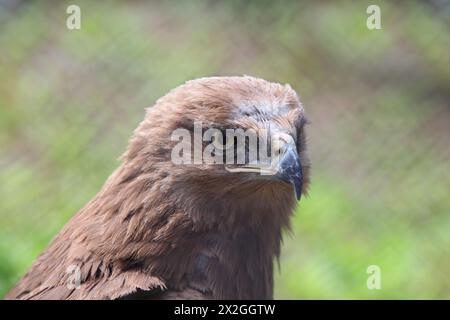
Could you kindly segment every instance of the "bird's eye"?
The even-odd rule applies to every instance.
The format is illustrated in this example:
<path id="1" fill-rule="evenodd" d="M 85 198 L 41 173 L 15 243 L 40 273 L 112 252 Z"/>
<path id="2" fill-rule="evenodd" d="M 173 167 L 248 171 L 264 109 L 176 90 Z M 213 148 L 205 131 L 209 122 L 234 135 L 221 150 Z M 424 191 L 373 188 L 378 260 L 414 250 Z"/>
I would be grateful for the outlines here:
<path id="1" fill-rule="evenodd" d="M 226 133 L 221 131 L 218 131 L 214 133 L 213 138 L 213 142 L 212 142 L 214 146 L 217 150 L 223 150 L 221 151 L 227 150 L 233 147 L 234 145 L 234 139 L 227 139 Z"/>

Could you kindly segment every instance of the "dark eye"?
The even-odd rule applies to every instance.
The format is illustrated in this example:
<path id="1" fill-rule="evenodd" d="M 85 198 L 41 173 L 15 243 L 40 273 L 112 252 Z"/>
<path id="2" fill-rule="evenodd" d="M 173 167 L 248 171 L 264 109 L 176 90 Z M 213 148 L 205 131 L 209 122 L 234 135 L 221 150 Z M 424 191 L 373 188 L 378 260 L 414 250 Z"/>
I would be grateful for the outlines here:
<path id="1" fill-rule="evenodd" d="M 218 131 L 213 135 L 214 139 L 213 144 L 216 149 L 219 150 L 223 151 L 228 150 L 234 147 L 235 143 L 236 142 L 232 139 L 227 138 L 227 136 L 225 130 L 220 130 L 222 131 Z"/>

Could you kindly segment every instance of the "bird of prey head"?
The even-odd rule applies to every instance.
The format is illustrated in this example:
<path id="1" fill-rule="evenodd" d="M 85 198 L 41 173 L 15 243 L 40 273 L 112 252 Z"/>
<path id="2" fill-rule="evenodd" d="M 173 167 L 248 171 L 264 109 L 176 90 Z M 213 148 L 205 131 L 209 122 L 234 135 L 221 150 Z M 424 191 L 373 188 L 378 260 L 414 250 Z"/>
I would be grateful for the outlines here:
<path id="1" fill-rule="evenodd" d="M 176 88 L 160 99 L 148 110 L 145 118 L 133 134 L 121 165 L 109 178 L 100 192 L 72 218 L 7 297 L 29 299 L 49 298 L 62 299 L 105 299 L 128 298 L 167 299 L 181 298 L 272 299 L 273 281 L 273 260 L 279 256 L 282 229 L 289 227 L 289 219 L 301 194 L 305 192 L 309 181 L 309 160 L 306 153 L 304 126 L 306 122 L 303 108 L 297 95 L 289 85 L 282 85 L 251 77 L 216 77 L 194 80 Z"/>

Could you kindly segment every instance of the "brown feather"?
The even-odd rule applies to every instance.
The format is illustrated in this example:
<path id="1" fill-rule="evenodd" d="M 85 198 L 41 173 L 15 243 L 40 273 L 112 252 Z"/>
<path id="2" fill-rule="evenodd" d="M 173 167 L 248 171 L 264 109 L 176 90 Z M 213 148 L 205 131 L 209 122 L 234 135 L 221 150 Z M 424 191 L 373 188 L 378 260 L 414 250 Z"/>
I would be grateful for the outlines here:
<path id="1" fill-rule="evenodd" d="M 289 228 L 289 218 L 296 204 L 291 187 L 280 181 L 251 181 L 205 164 L 193 166 L 176 166 L 170 160 L 171 150 L 175 142 L 170 141 L 171 131 L 181 127 L 190 128 L 195 120 L 210 125 L 225 125 L 234 119 L 242 106 L 253 104 L 257 107 L 270 104 L 276 108 L 289 108 L 289 113 L 274 116 L 273 120 L 290 131 L 295 131 L 296 118 L 303 115 L 303 110 L 294 91 L 289 87 L 250 77 L 216 77 L 191 81 L 173 90 L 148 109 L 145 119 L 134 132 L 120 167 L 112 174 L 98 194 L 71 219 L 35 262 L 26 274 L 7 295 L 7 299 L 109 299 L 126 298 L 173 299 L 271 299 L 273 294 L 273 260 L 279 256 L 283 228 Z M 68 289 L 69 275 L 66 270 L 71 266 L 79 267 L 81 284 L 77 289 Z M 309 164 L 303 142 L 298 151 L 303 159 L 304 182 L 308 182 Z M 242 115 L 241 125 L 256 126 L 253 120 Z"/>

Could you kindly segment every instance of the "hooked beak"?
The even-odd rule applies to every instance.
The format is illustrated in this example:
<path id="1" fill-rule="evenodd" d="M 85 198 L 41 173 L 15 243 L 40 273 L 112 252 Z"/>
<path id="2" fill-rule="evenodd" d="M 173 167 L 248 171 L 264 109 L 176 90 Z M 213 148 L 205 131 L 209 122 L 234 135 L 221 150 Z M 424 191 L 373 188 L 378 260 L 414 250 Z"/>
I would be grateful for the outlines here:
<path id="1" fill-rule="evenodd" d="M 291 184 L 294 188 L 295 193 L 297 200 L 300 200 L 302 192 L 303 177 L 302 172 L 301 162 L 298 154 L 294 146 L 288 146 L 285 152 L 281 157 L 279 163 L 278 171 L 276 175 L 279 179 L 283 181 Z"/>
<path id="2" fill-rule="evenodd" d="M 235 168 L 225 167 L 228 172 L 253 172 L 265 176 L 271 176 L 290 184 L 293 186 L 297 200 L 299 201 L 301 197 L 303 180 L 302 169 L 300 159 L 295 147 L 295 145 L 286 144 L 283 153 L 278 155 L 269 167 L 258 164 L 245 165 L 240 167 Z"/>

